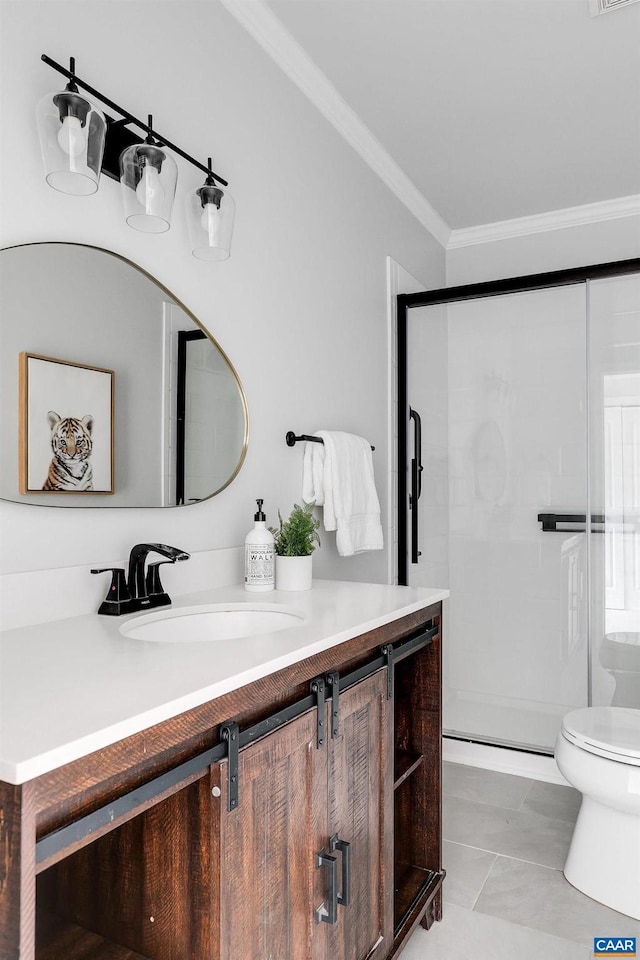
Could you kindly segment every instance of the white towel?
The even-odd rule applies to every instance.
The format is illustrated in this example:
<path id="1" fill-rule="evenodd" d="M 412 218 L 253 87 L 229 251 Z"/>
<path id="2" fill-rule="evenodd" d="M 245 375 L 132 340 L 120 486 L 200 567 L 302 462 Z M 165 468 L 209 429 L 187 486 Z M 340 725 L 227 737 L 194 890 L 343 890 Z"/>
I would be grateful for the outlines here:
<path id="1" fill-rule="evenodd" d="M 318 506 L 323 506 L 325 501 L 324 492 L 324 471 L 325 451 L 323 443 L 306 441 L 303 459 L 302 499 L 307 503 L 314 503 Z M 325 521 L 325 529 L 335 530 L 335 526 L 327 527 Z"/>
<path id="2" fill-rule="evenodd" d="M 340 556 L 349 556 L 366 551 L 383 549 L 383 537 L 380 519 L 380 505 L 375 486 L 370 443 L 362 437 L 342 432 L 320 431 L 313 435 L 323 439 L 323 444 L 307 442 L 303 460 L 303 500 L 323 507 L 323 521 L 326 531 L 336 530 L 336 546 Z"/>

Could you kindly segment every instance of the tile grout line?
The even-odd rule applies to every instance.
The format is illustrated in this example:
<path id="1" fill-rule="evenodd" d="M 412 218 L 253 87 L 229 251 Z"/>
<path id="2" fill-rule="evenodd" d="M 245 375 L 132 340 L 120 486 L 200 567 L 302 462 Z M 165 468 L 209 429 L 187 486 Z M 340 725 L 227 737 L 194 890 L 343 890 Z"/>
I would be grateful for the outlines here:
<path id="1" fill-rule="evenodd" d="M 587 960 L 593 955 L 589 947 L 569 936 L 542 929 L 492 914 L 487 914 L 476 908 L 500 859 L 551 871 L 556 877 L 563 874 L 562 866 L 555 866 L 508 854 L 452 839 L 443 836 L 443 840 L 457 847 L 484 854 L 490 860 L 490 864 L 470 907 L 466 907 L 470 914 L 497 919 L 510 925 L 535 934 L 543 933 L 557 941 L 583 947 L 583 960 Z M 443 793 L 443 800 L 468 802 L 479 806 L 478 811 L 491 809 L 501 811 L 501 815 L 509 822 L 512 813 L 520 813 L 527 817 L 531 816 L 533 829 L 536 821 L 553 821 L 559 824 L 575 825 L 575 818 L 566 815 L 555 816 L 556 809 L 552 804 L 546 808 L 546 812 L 534 809 L 526 809 L 526 804 L 530 801 L 537 782 L 532 778 L 520 778 L 528 780 L 524 793 L 513 807 L 504 806 L 504 801 L 500 804 L 492 803 L 476 797 L 458 796 L 454 793 Z M 541 795 L 540 800 L 545 800 Z"/>
<path id="2" fill-rule="evenodd" d="M 518 809 L 519 812 L 522 812 L 525 803 L 534 786 L 534 780 L 531 780 L 528 788 L 522 800 Z"/>
<path id="3" fill-rule="evenodd" d="M 593 953 L 590 947 L 579 941 L 566 936 L 536 927 L 494 914 L 484 912 L 475 910 L 475 903 L 473 907 L 466 907 L 451 901 L 444 901 L 443 908 L 444 913 L 450 905 L 462 911 L 475 914 L 476 916 L 483 917 L 490 921 L 496 921 L 501 924 L 536 935 L 547 937 L 559 942 L 570 945 L 574 947 L 582 947 L 585 953 L 584 960 L 588 960 L 593 957 Z"/>
<path id="4" fill-rule="evenodd" d="M 529 798 L 529 790 L 518 807 L 507 807 L 484 800 L 479 800 L 457 795 L 452 793 L 443 794 L 443 805 L 447 799 L 457 801 L 474 804 L 494 810 L 500 810 L 506 815 L 513 813 L 520 813 L 548 822 L 564 823 L 575 826 L 577 818 L 577 814 L 569 816 L 552 816 L 544 812 L 540 812 L 535 808 L 524 809 L 525 804 Z"/>
<path id="5" fill-rule="evenodd" d="M 474 900 L 472 907 L 470 909 L 474 913 L 476 905 L 494 867 L 500 854 L 495 853 L 491 864 L 483 882 Z"/>
<path id="6" fill-rule="evenodd" d="M 469 849 L 503 858 L 505 859 L 532 865 L 560 873 L 564 872 L 561 867 L 555 867 L 535 861 L 499 852 L 482 847 L 474 846 L 474 845 L 453 840 L 443 836 L 443 841 L 454 844 L 461 847 L 465 847 Z M 494 863 L 491 869 L 493 869 Z"/>
<path id="7" fill-rule="evenodd" d="M 494 859 L 479 892 L 474 901 L 473 905 L 469 910 L 482 916 L 494 918 L 517 927 L 537 933 L 541 933 L 567 943 L 585 946 L 579 941 L 572 938 L 531 926 L 526 923 L 522 923 L 491 913 L 485 913 L 475 909 L 480 897 L 499 858 L 525 863 L 551 870 L 558 873 L 563 873 L 559 869 L 509 856 L 502 854 L 495 854 Z M 588 953 L 588 957 L 592 957 L 592 952 L 587 945 L 584 950 Z"/>
<path id="8" fill-rule="evenodd" d="M 507 807 L 486 801 L 457 796 L 453 794 L 443 794 L 443 805 L 447 799 L 460 801 L 495 810 L 501 811 L 506 815 L 517 813 L 521 813 L 541 821 L 550 822 L 575 824 L 575 819 L 568 820 L 561 817 L 549 816 L 544 813 L 539 813 L 535 809 L 525 810 L 522 808 L 528 796 L 528 792 L 518 807 Z"/>
<path id="9" fill-rule="evenodd" d="M 494 809 L 502 810 L 506 813 L 525 812 L 521 810 L 522 805 L 526 799 L 526 797 L 520 802 L 520 806 L 516 807 L 506 807 L 500 804 L 484 800 L 480 800 L 458 795 L 451 793 L 443 793 L 443 804 L 446 799 L 459 800 L 480 805 Z M 534 814 L 538 816 L 542 815 Z"/>

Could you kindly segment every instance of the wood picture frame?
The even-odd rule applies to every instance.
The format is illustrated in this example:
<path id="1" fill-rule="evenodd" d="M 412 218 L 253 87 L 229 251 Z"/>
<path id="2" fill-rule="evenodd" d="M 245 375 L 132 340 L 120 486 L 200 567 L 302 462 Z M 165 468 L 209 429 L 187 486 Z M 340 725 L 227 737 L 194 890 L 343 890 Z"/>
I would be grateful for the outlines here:
<path id="1" fill-rule="evenodd" d="M 22 351 L 19 356 L 19 424 L 18 435 L 19 493 L 26 494 L 102 495 L 114 493 L 115 464 L 114 459 L 114 371 Z"/>

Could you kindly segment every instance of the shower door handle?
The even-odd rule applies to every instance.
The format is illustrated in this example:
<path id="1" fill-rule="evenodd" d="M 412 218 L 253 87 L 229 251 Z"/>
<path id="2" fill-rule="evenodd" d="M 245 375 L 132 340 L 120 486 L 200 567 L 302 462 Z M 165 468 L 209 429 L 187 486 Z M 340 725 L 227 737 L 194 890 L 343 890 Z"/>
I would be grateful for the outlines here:
<path id="1" fill-rule="evenodd" d="M 422 443 L 421 418 L 417 411 L 411 408 L 409 414 L 414 423 L 414 454 L 411 464 L 411 492 L 409 498 L 409 505 L 412 512 L 411 523 L 411 562 L 417 564 L 421 553 L 418 549 L 419 525 L 419 515 L 418 502 L 421 495 L 422 485 Z"/>
<path id="2" fill-rule="evenodd" d="M 537 518 L 541 525 L 542 532 L 557 532 L 562 533 L 587 532 L 587 517 L 585 513 L 539 513 Z M 605 533 L 605 522 L 610 524 L 617 523 L 621 526 L 620 532 L 624 532 L 624 518 L 592 514 L 590 533 Z M 573 524 L 567 527 L 566 524 Z"/>

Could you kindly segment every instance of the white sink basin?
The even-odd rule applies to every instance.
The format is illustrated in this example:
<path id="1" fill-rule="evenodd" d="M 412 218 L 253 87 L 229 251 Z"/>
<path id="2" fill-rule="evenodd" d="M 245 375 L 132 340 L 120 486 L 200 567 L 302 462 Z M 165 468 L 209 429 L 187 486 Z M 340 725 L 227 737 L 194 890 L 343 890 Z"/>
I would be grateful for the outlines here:
<path id="1" fill-rule="evenodd" d="M 275 632 L 301 624 L 305 618 L 303 614 L 279 604 L 231 603 L 203 605 L 173 609 L 164 609 L 137 617 L 120 626 L 120 632 L 129 638 L 153 642 L 170 643 L 219 641 Z"/>

